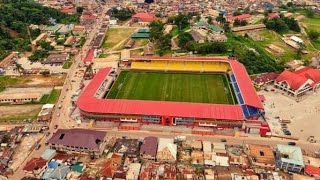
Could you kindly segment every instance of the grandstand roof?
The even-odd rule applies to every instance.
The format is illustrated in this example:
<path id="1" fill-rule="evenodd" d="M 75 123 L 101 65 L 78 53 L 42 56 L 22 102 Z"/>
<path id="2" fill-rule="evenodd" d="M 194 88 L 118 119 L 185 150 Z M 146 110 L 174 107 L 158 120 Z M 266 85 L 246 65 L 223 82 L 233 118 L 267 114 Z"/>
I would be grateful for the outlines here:
<path id="1" fill-rule="evenodd" d="M 228 105 L 196 103 L 171 102 L 159 101 L 130 100 L 104 99 L 98 99 L 94 97 L 95 92 L 97 91 L 101 83 L 105 78 L 111 71 L 111 68 L 105 68 L 100 70 L 85 89 L 79 98 L 77 104 L 80 110 L 91 113 L 95 113 L 126 114 L 147 115 L 170 116 L 186 117 L 209 118 L 217 119 L 236 120 L 242 120 L 244 119 L 242 111 L 240 105 Z"/>
<path id="2" fill-rule="evenodd" d="M 84 62 L 91 62 L 93 60 L 94 56 L 94 49 L 90 49 L 87 54 L 85 58 L 84 57 Z"/>
<path id="3" fill-rule="evenodd" d="M 111 71 L 111 68 L 104 68 L 99 71 L 82 93 L 77 102 L 79 109 L 88 113 L 111 114 L 121 114 L 144 115 L 169 116 L 203 118 L 230 120 L 243 120 L 244 116 L 240 105 L 211 104 L 201 103 L 176 102 L 158 101 L 130 100 L 106 99 L 97 99 L 94 95 L 98 89 L 102 82 Z M 237 80 L 246 105 L 248 105 L 260 109 L 264 109 L 259 98 L 243 65 L 235 60 L 228 60 L 227 58 L 217 57 L 212 58 L 204 57 L 194 58 L 178 57 L 173 60 L 206 60 L 215 61 L 213 60 L 229 62 Z M 171 57 L 161 57 L 161 59 L 174 59 Z"/>

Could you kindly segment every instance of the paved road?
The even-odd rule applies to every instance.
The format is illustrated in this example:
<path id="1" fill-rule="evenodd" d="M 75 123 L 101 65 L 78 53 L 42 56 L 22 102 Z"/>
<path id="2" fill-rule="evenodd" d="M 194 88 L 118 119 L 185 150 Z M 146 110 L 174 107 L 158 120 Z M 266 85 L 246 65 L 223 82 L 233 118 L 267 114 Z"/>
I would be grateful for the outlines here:
<path id="1" fill-rule="evenodd" d="M 96 33 L 100 27 L 102 23 L 103 19 L 102 15 L 106 13 L 109 8 L 108 6 L 104 6 L 104 8 L 102 12 L 98 18 L 96 22 L 92 27 L 88 35 L 87 36 L 87 40 L 83 46 L 81 51 L 75 57 L 74 62 L 70 68 L 59 98 L 57 104 L 55 111 L 54 109 L 52 120 L 49 126 L 49 130 L 52 134 L 55 130 L 54 126 L 56 125 L 60 128 L 70 128 L 76 125 L 75 121 L 70 120 L 69 116 L 71 104 L 71 97 L 79 88 L 82 81 L 82 77 L 75 76 L 76 71 L 79 70 L 79 65 L 83 65 L 83 59 L 91 47 L 90 45 Z M 21 179 L 24 175 L 23 168 L 28 161 L 33 157 L 39 157 L 43 153 L 46 148 L 45 143 L 50 136 L 49 137 L 45 137 L 40 141 L 41 147 L 39 150 L 34 150 L 30 153 L 28 157 L 14 173 L 14 174 L 10 179 L 16 180 Z M 61 109 L 57 108 L 60 104 L 62 105 Z"/>

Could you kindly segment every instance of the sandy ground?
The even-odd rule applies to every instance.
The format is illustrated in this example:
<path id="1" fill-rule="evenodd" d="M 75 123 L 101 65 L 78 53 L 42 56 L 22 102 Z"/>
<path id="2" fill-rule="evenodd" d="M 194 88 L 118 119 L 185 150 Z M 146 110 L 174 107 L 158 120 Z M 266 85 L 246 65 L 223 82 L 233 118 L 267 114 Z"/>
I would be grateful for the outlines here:
<path id="1" fill-rule="evenodd" d="M 15 171 L 23 162 L 27 157 L 29 154 L 31 149 L 35 147 L 35 145 L 37 142 L 42 136 L 42 134 L 30 134 L 29 136 L 25 136 L 22 140 L 20 145 L 17 148 L 13 157 L 13 162 L 11 166 L 9 167 Z M 40 157 L 40 154 L 39 155 Z"/>
<path id="2" fill-rule="evenodd" d="M 36 111 L 39 112 L 42 106 L 43 105 L 18 105 L 14 106 L 0 106 L 0 116 L 3 117 L 7 117 L 15 115 L 24 114 L 30 114 Z"/>
<path id="3" fill-rule="evenodd" d="M 266 116 L 270 125 L 276 127 L 281 125 L 279 124 L 277 125 L 275 124 L 279 121 L 274 118 L 278 116 L 283 119 L 288 119 L 292 122 L 288 124 L 288 128 L 291 132 L 293 137 L 299 137 L 300 140 L 306 140 L 310 136 L 315 136 L 315 138 L 319 143 L 320 139 L 320 128 L 319 124 L 320 116 L 320 93 L 319 89 L 317 93 L 311 93 L 305 96 L 303 100 L 297 103 L 293 98 L 290 98 L 281 94 L 281 91 L 271 92 L 260 91 L 258 94 L 263 94 L 266 98 L 265 106 Z M 279 132 L 281 135 L 282 131 L 280 130 L 274 130 Z M 274 107 L 271 105 L 274 104 Z"/>

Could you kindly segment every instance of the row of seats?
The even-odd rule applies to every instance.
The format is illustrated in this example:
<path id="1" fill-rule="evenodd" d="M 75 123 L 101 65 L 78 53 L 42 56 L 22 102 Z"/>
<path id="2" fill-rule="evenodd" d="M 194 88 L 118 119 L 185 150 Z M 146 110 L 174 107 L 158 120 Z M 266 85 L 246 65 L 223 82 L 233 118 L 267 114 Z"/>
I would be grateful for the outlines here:
<path id="1" fill-rule="evenodd" d="M 227 72 L 229 69 L 229 64 L 225 63 L 217 62 L 207 62 L 187 61 L 151 61 L 149 62 L 132 62 L 131 67 L 133 69 L 142 69 L 151 70 L 149 69 L 158 70 L 163 70 L 182 71 L 191 71 L 212 72 Z"/>

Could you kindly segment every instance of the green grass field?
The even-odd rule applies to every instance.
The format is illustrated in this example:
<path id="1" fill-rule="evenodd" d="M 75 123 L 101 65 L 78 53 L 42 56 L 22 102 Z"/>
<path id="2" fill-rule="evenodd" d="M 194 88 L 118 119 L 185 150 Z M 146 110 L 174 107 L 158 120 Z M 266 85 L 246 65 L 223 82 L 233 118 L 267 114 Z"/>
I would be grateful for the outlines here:
<path id="1" fill-rule="evenodd" d="M 221 74 L 198 74 L 176 73 L 146 72 L 136 71 L 122 71 L 107 96 L 110 99 L 125 99 L 148 100 L 165 101 L 188 102 L 223 104 L 235 104 L 233 100 L 233 95 L 230 90 L 227 77 Z"/>

